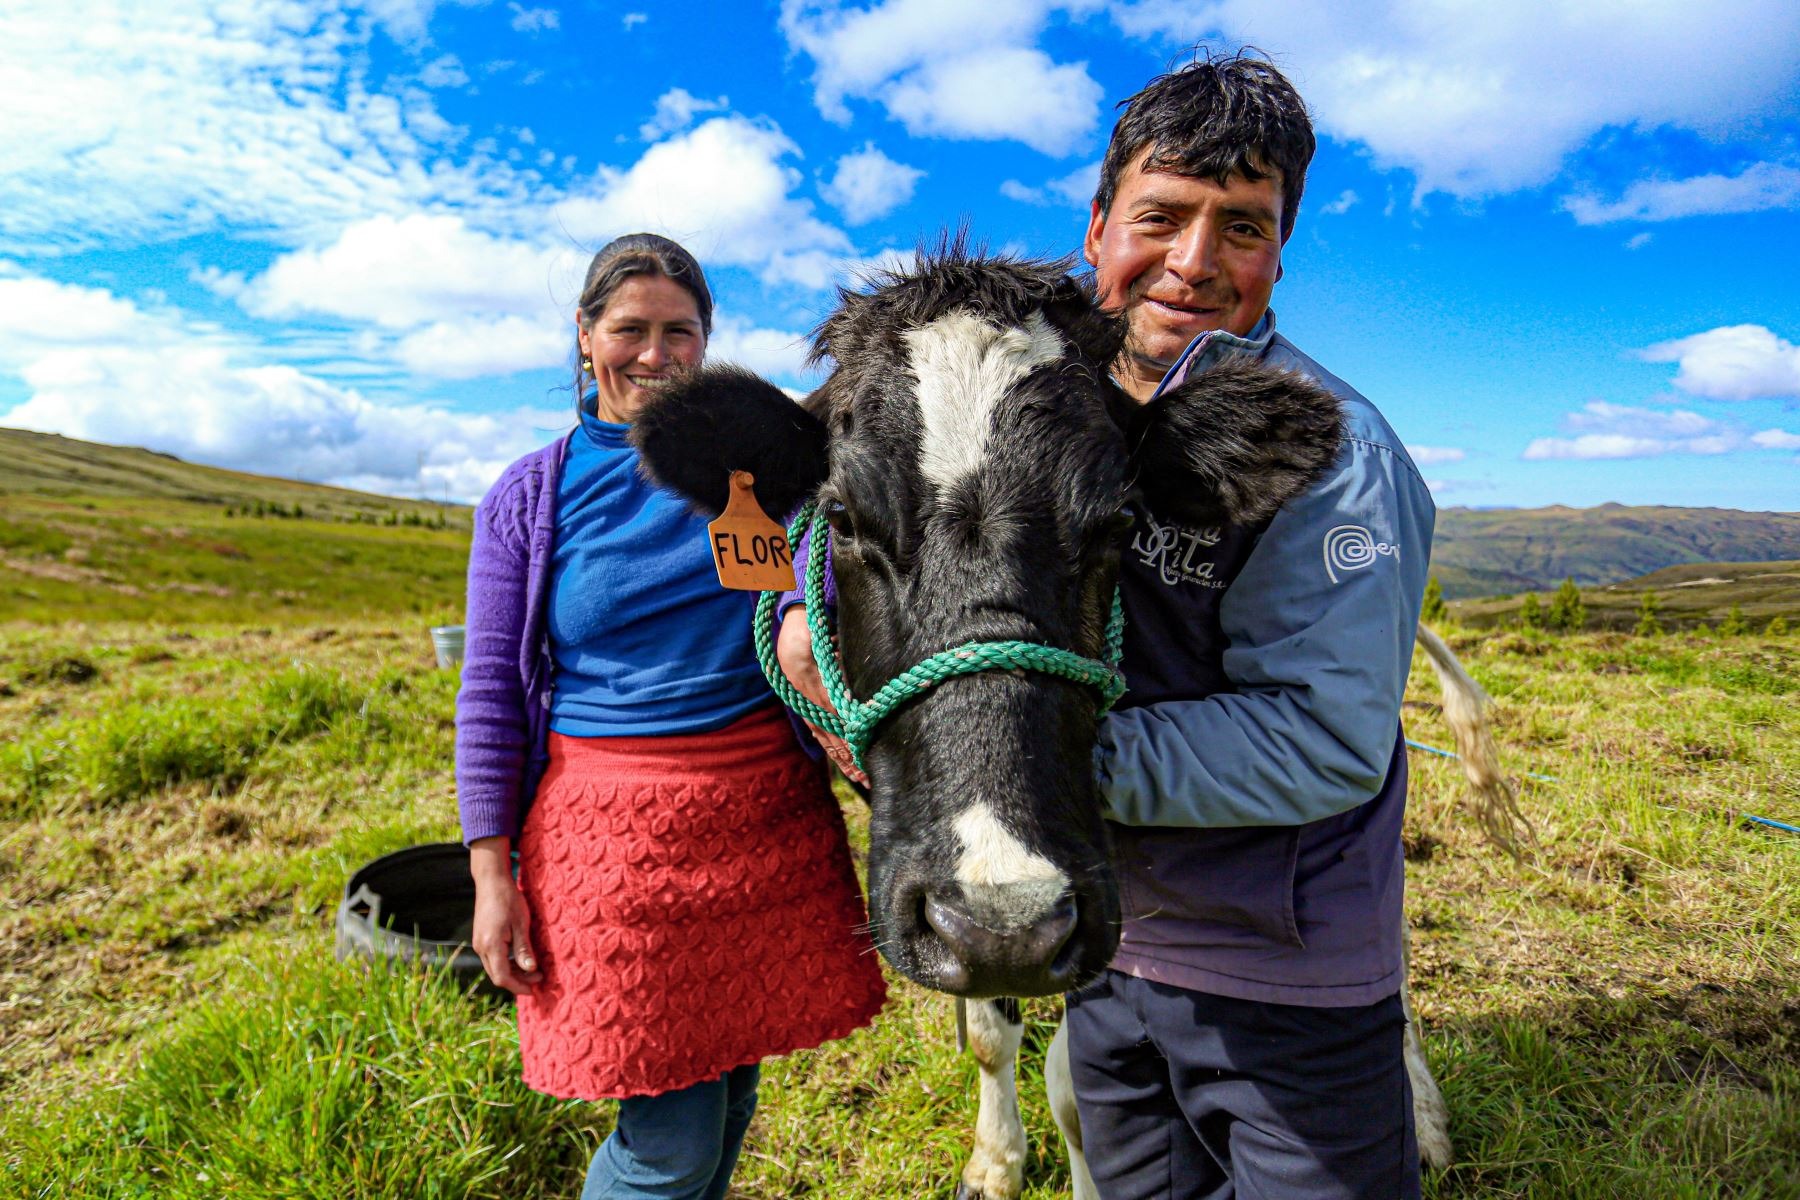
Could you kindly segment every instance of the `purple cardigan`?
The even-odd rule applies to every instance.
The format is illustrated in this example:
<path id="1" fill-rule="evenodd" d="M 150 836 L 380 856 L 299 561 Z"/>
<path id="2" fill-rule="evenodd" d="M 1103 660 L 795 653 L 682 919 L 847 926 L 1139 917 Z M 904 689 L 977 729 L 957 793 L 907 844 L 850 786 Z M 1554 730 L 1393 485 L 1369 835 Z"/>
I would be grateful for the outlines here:
<path id="1" fill-rule="evenodd" d="M 476 509 L 468 575 L 464 665 L 456 707 L 455 774 L 464 843 L 499 834 L 516 839 L 546 763 L 553 672 L 545 630 L 559 481 L 569 441 L 566 436 L 523 457 L 506 469 Z"/>

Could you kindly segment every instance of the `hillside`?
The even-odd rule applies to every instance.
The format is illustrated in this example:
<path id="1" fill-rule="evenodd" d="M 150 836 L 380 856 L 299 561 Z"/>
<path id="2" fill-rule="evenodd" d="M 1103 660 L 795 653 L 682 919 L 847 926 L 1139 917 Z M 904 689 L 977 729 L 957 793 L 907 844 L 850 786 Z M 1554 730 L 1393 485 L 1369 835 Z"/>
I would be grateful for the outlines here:
<path id="1" fill-rule="evenodd" d="M 1780 616 L 1792 626 L 1800 626 L 1800 560 L 1745 563 L 1713 562 L 1684 564 L 1661 569 L 1640 577 L 1609 585 L 1581 589 L 1587 629 L 1629 631 L 1637 625 L 1642 598 L 1646 592 L 1655 595 L 1660 626 L 1669 631 L 1718 624 L 1735 605 L 1752 630 L 1763 630 L 1772 618 Z M 1552 589 L 1530 589 L 1511 596 L 1453 601 L 1449 611 L 1458 622 L 1477 629 L 1517 624 L 1525 594 L 1536 594 L 1546 612 L 1552 596 Z"/>
<path id="2" fill-rule="evenodd" d="M 196 465 L 154 452 L 0 428 L 0 620 L 127 619 L 285 623 L 392 607 L 387 595 L 405 597 L 402 606 L 452 617 L 459 610 L 471 510 Z M 1451 508 L 1440 511 L 1432 567 L 1448 598 L 1462 600 L 1548 590 L 1568 576 L 1588 589 L 1614 585 L 1628 594 L 1617 603 L 1634 607 L 1637 594 L 1661 581 L 1627 582 L 1679 564 L 1751 564 L 1800 559 L 1800 514 L 1612 505 L 1496 510 Z M 1715 620 L 1734 599 L 1757 612 L 1792 614 L 1781 591 L 1793 582 L 1775 581 L 1768 599 L 1701 587 L 1671 593 L 1671 611 Z M 1468 610 L 1478 623 L 1509 608 L 1498 601 Z M 1608 610 L 1611 601 L 1599 596 L 1589 606 Z"/>
<path id="3" fill-rule="evenodd" d="M 140 449 L 104 446 L 53 436 L 0 428 L 0 621 L 132 620 L 270 625 L 408 611 L 437 620 L 454 620 L 461 611 L 469 532 L 470 509 L 381 496 L 201 466 Z"/>
<path id="4" fill-rule="evenodd" d="M 0 427 L 0 494 L 91 499 L 173 500 L 228 507 L 278 504 L 289 509 L 297 505 L 313 516 L 329 519 L 385 519 L 392 513 L 435 517 L 443 509 L 454 515 L 461 507 L 390 497 L 195 464 L 155 451 L 87 442 L 56 435 Z"/>
<path id="5" fill-rule="evenodd" d="M 1620 583 L 1676 564 L 1716 562 L 1746 563 L 1800 559 L 1800 513 L 1759 513 L 1725 509 L 1606 505 L 1585 509 L 1563 507 L 1487 510 L 1452 508 L 1439 511 L 1431 568 L 1439 578 L 1447 598 L 1465 598 L 1553 588 L 1566 577 L 1585 587 Z"/>

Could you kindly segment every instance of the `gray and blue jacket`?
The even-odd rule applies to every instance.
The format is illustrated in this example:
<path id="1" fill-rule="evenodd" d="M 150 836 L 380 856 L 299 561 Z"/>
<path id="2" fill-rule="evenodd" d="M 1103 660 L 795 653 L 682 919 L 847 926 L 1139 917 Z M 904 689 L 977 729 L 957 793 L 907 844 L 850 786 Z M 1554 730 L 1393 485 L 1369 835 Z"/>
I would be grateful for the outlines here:
<path id="1" fill-rule="evenodd" d="M 1225 355 L 1244 354 L 1313 379 L 1341 399 L 1347 436 L 1326 477 L 1260 527 L 1188 528 L 1142 512 L 1123 560 L 1121 586 L 1126 622 L 1123 666 L 1130 689 L 1102 723 L 1097 763 L 1115 837 L 1125 926 L 1113 969 L 1187 989 L 1259 1001 L 1312 1006 L 1367 1005 L 1395 993 L 1402 983 L 1402 822 L 1407 776 L 1399 714 L 1426 577 L 1435 515 L 1429 491 L 1399 440 L 1375 407 L 1276 333 L 1271 312 L 1247 340 L 1217 331 L 1196 339 L 1160 386 L 1165 390 Z"/>

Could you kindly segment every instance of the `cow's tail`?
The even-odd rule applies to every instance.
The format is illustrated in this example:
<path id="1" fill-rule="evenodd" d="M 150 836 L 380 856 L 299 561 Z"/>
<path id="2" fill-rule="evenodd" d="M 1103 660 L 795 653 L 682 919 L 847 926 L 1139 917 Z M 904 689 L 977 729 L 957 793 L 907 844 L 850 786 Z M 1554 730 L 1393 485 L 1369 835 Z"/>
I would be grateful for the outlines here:
<path id="1" fill-rule="evenodd" d="M 1464 772 L 1473 793 L 1476 814 L 1486 837 L 1516 859 L 1536 840 L 1533 827 L 1520 809 L 1514 785 L 1501 769 L 1486 714 L 1491 698 L 1467 672 L 1444 640 L 1422 622 L 1417 628 L 1416 639 L 1429 660 L 1440 683 L 1444 716 L 1451 728 Z"/>

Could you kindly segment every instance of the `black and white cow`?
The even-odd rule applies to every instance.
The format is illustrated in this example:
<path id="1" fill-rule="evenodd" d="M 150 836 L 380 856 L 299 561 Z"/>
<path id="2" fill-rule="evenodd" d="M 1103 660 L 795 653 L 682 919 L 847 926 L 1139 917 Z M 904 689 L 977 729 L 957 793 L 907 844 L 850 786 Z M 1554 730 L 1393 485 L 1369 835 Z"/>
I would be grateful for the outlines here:
<path id="1" fill-rule="evenodd" d="M 1194 526 L 1263 521 L 1333 461 L 1341 429 L 1336 400 L 1303 378 L 1240 362 L 1213 367 L 1145 406 L 1130 400 L 1107 375 L 1124 337 L 1123 322 L 1100 311 L 1063 263 L 975 257 L 952 245 L 863 292 L 847 292 L 816 335 L 814 358 L 835 364 L 828 380 L 802 403 L 744 370 L 711 367 L 659 391 L 637 418 L 632 436 L 653 476 L 711 512 L 723 508 L 732 469 L 754 473 L 759 501 L 776 520 L 816 498 L 831 525 L 843 673 L 862 698 L 911 665 L 961 643 L 1017 639 L 1099 657 L 1133 503 Z M 886 719 L 865 756 L 870 808 L 869 912 L 876 945 L 895 969 L 923 986 L 969 999 L 969 1036 L 982 1073 L 981 1117 L 959 1194 L 1002 1200 L 1018 1195 L 1025 1145 L 1011 1079 L 1022 1030 L 1015 997 L 1062 993 L 1098 975 L 1118 946 L 1120 909 L 1092 761 L 1098 717 L 1095 693 L 1051 674 L 992 670 L 947 681 Z M 1050 1066 L 1053 1105 L 1076 1158 L 1077 1195 L 1089 1194 L 1058 1030 Z"/>

